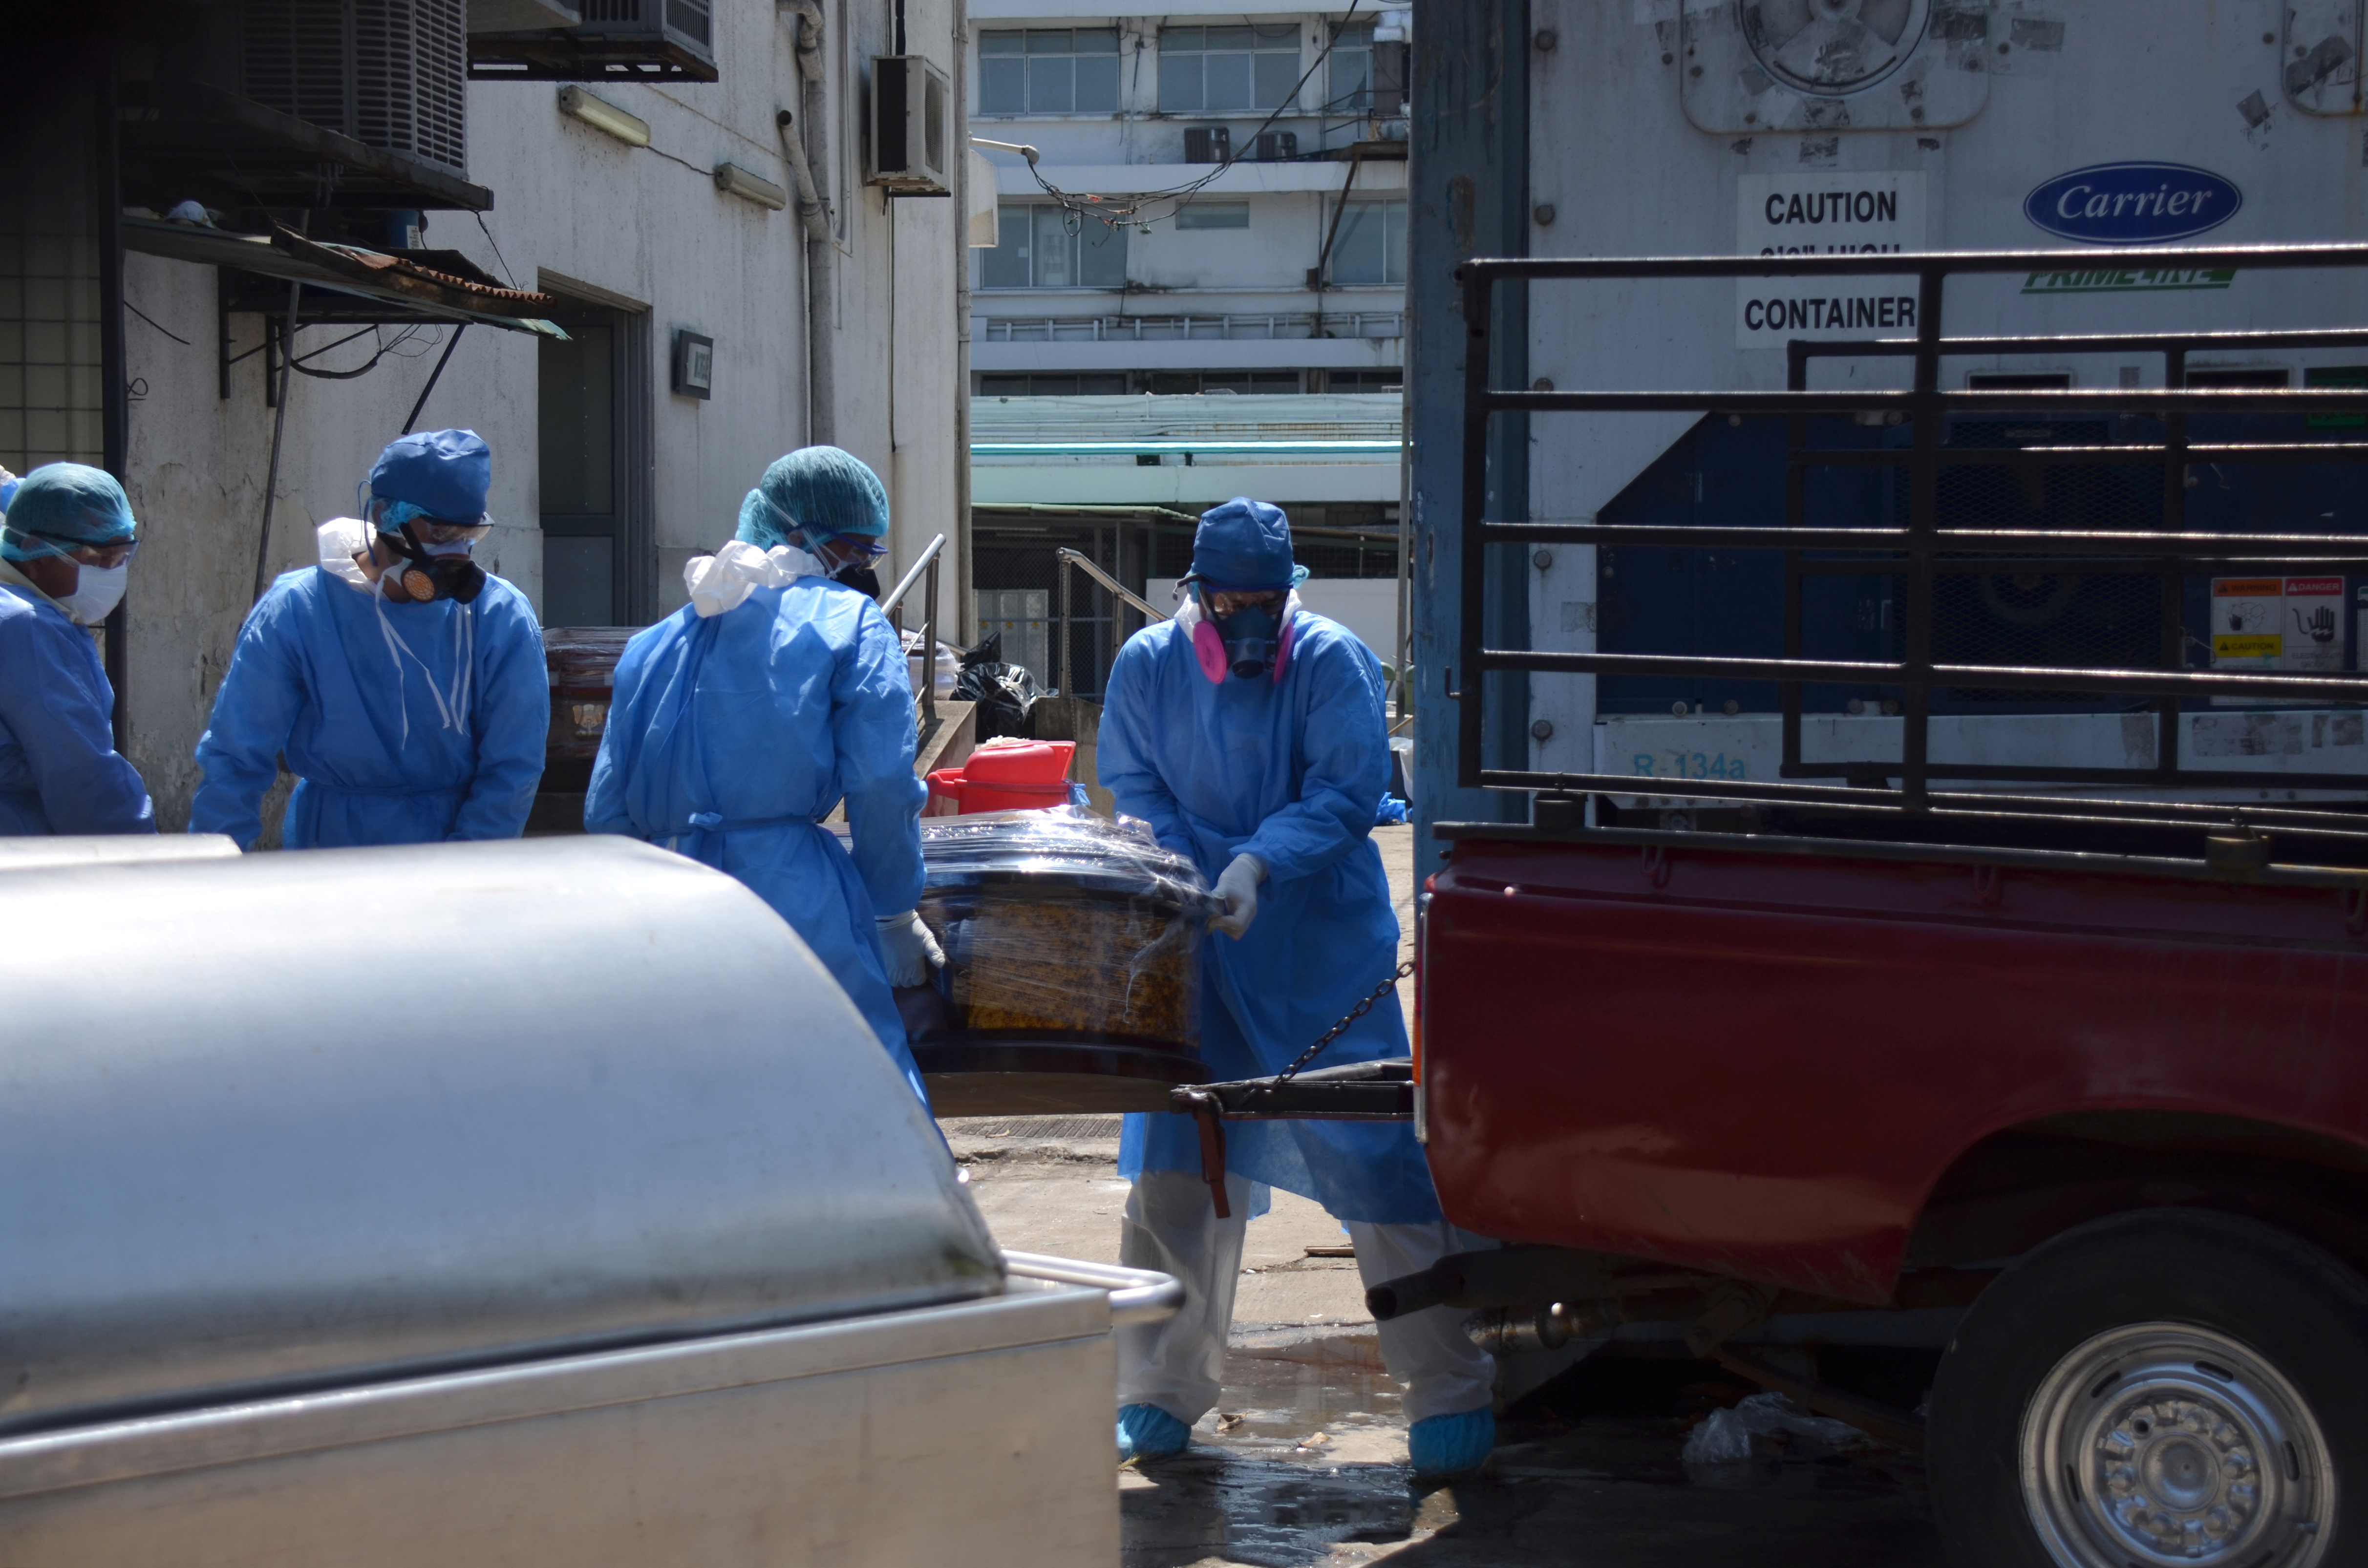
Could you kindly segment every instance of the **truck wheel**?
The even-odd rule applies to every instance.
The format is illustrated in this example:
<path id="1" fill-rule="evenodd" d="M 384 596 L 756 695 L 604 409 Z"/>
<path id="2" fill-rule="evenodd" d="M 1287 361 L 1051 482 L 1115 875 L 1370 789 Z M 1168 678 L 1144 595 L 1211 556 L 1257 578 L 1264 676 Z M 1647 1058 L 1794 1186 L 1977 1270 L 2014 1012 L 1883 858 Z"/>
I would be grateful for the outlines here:
<path id="1" fill-rule="evenodd" d="M 2230 1215 L 2188 1210 L 2122 1213 L 2076 1228 L 2034 1249 L 1979 1296 L 1942 1358 L 1932 1393 L 1928 1461 L 1933 1506 L 1952 1562 L 1967 1568 L 2151 1568 L 2220 1562 L 2234 1568 L 2313 1568 L 2361 1561 L 2368 1541 L 2368 1283 L 2327 1253 L 2290 1234 Z"/>

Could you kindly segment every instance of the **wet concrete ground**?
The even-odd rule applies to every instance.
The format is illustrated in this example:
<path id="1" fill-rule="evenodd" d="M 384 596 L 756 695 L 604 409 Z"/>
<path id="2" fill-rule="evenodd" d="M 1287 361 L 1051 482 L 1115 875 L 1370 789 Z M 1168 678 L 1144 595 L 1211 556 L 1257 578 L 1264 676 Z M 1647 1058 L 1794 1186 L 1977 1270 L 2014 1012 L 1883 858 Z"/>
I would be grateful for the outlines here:
<path id="1" fill-rule="evenodd" d="M 1592 1362 L 1514 1404 L 1483 1477 L 1418 1493 L 1411 1483 L 1399 1390 L 1385 1375 L 1352 1258 L 1309 1252 L 1344 1244 L 1340 1228 L 1313 1202 L 1278 1193 L 1272 1212 L 1250 1223 L 1223 1397 L 1182 1457 L 1123 1467 L 1112 1466 L 1121 1502 L 1123 1568 L 1287 1568 L 1388 1561 L 1394 1568 L 1935 1568 L 1942 1561 L 1916 1460 L 1895 1452 L 1836 1455 L 1804 1444 L 1765 1445 L 1751 1460 L 1688 1472 L 1679 1457 L 1687 1430 L 1706 1413 L 1751 1391 L 1716 1381 L 1689 1383 L 1685 1366 Z M 1116 1118 L 947 1122 L 948 1134 L 1000 1244 L 1019 1249 L 1115 1262 L 1125 1185 L 1116 1177 Z M 1412 829 L 1376 830 L 1403 922 L 1410 926 Z"/>
<path id="2" fill-rule="evenodd" d="M 1690 1393 L 1659 1386 L 1689 1373 L 1602 1378 L 1609 1389 L 1573 1391 L 1574 1373 L 1516 1406 L 1485 1477 L 1418 1494 L 1411 1486 L 1399 1390 L 1385 1375 L 1352 1259 L 1306 1255 L 1346 1239 L 1316 1205 L 1280 1193 L 1273 1212 L 1250 1223 L 1224 1395 L 1183 1457 L 1119 1469 L 1124 1568 L 1296 1567 L 1390 1561 L 1393 1568 L 1938 1568 L 1939 1540 L 1925 1510 L 1920 1466 L 1906 1454 L 1837 1455 L 1774 1448 L 1748 1462 L 1688 1474 L 1679 1456 L 1687 1429 L 1707 1411 L 1749 1391 L 1733 1386 Z M 982 1209 L 1004 1246 L 1115 1262 L 1125 1184 L 1117 1178 L 1114 1118 L 946 1124 Z"/>

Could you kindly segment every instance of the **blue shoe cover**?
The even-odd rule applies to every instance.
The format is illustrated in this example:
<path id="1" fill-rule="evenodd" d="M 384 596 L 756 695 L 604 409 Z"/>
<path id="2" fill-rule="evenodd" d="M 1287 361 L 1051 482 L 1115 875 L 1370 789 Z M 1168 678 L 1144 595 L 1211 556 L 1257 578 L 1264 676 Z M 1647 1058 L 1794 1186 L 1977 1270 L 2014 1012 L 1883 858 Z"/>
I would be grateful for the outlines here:
<path id="1" fill-rule="evenodd" d="M 1135 1403 L 1119 1410 L 1116 1426 L 1116 1439 L 1120 1460 L 1163 1457 L 1180 1453 L 1190 1445 L 1190 1426 L 1153 1403 Z"/>
<path id="2" fill-rule="evenodd" d="M 1486 1407 L 1471 1412 L 1429 1417 L 1414 1424 L 1408 1431 L 1409 1453 L 1415 1473 L 1419 1476 L 1447 1476 L 1478 1470 L 1495 1447 L 1496 1428 L 1492 1411 Z"/>

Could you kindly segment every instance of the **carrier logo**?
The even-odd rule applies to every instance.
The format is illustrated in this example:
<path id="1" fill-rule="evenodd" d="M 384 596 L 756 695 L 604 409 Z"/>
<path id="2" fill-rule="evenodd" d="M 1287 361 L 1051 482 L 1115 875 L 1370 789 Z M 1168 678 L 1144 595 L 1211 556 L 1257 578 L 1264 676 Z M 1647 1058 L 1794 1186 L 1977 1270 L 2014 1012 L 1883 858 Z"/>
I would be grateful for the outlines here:
<path id="1" fill-rule="evenodd" d="M 2168 163 L 2135 162 L 2096 165 L 2060 175 L 2032 190 L 2023 206 L 2027 218 L 2042 230 L 2070 240 L 2099 244 L 2135 244 L 2172 241 L 2203 233 L 2231 219 L 2242 205 L 2241 191 L 2229 180 L 2202 168 Z"/>

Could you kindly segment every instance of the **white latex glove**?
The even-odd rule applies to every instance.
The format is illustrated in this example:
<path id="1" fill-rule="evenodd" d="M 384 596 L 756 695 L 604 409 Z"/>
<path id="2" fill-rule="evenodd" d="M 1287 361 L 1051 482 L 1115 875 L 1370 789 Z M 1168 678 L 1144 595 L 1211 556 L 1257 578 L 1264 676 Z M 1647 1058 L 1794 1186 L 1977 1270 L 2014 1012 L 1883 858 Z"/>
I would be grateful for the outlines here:
<path id="1" fill-rule="evenodd" d="M 1258 912 L 1258 888 L 1267 876 L 1267 865 L 1253 854 L 1237 854 L 1220 876 L 1213 891 L 1224 910 L 1209 921 L 1209 928 L 1237 939 L 1243 936 L 1255 919 Z"/>
<path id="2" fill-rule="evenodd" d="M 932 969 L 942 968 L 945 961 L 939 944 L 916 913 L 910 911 L 877 918 L 877 933 L 891 987 L 902 989 L 928 984 Z"/>

